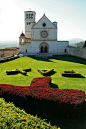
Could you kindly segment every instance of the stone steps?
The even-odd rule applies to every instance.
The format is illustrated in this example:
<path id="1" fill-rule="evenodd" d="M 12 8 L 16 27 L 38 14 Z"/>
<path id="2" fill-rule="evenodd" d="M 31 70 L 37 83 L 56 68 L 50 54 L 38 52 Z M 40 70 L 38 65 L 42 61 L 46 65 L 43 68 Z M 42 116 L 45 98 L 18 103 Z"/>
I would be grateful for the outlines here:
<path id="1" fill-rule="evenodd" d="M 26 54 L 26 56 L 30 56 L 43 57 L 48 57 L 54 55 L 68 55 L 68 53 L 37 53 L 39 54 L 35 53 L 20 53 L 20 52 L 16 55 L 20 55 L 21 54 L 25 56 Z"/>
<path id="2" fill-rule="evenodd" d="M 43 57 L 52 56 L 52 54 L 48 53 L 39 53 L 38 57 Z"/>

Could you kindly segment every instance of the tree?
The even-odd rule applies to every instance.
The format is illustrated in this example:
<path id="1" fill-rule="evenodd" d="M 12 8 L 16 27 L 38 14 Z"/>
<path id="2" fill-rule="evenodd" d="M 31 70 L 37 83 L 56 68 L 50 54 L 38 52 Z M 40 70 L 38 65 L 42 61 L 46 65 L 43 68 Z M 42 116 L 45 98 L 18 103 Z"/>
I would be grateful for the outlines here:
<path id="1" fill-rule="evenodd" d="M 86 42 L 85 40 L 83 47 L 86 47 Z"/>

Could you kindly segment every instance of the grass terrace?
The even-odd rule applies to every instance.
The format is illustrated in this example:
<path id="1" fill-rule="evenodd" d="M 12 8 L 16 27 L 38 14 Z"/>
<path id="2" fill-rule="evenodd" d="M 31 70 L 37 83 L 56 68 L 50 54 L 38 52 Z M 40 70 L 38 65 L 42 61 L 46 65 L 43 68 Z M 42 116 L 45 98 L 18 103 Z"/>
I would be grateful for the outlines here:
<path id="1" fill-rule="evenodd" d="M 43 77 L 43 75 L 38 72 L 37 69 L 39 68 L 43 70 L 49 69 L 53 68 L 54 70 L 54 74 L 51 74 L 52 82 L 51 81 L 51 86 L 52 88 L 65 89 L 76 89 L 81 90 L 86 92 L 86 60 L 70 56 L 56 56 L 52 57 L 22 57 L 15 60 L 7 61 L 9 62 L 0 63 L 0 84 L 10 84 L 18 86 L 30 86 L 31 82 L 33 79 L 34 78 Z M 33 115 L 37 115 L 36 114 L 43 119 L 48 119 L 45 121 L 49 122 L 50 120 L 51 125 L 55 125 L 61 127 L 61 129 L 75 129 L 73 128 L 80 129 L 86 129 L 86 104 L 85 106 L 84 112 L 81 117 L 82 118 L 76 119 L 71 119 L 59 118 L 58 116 L 54 116 L 47 114 L 43 114 L 43 113 L 30 110 L 25 112 L 29 113 Z M 65 77 L 61 76 L 60 72 L 63 71 L 70 71 L 68 70 L 73 69 L 80 73 L 83 77 L 84 78 L 80 78 L 76 77 L 77 78 L 71 77 Z M 9 71 L 19 69 L 23 70 L 24 69 L 29 69 L 27 68 L 31 68 L 31 71 L 27 72 L 27 74 L 25 75 L 20 73 L 13 75 L 7 75 L 6 71 Z M 1 102 L 1 98 L 0 100 Z M 0 113 L 1 115 L 1 111 Z M 9 111 L 9 108 L 8 109 Z"/>

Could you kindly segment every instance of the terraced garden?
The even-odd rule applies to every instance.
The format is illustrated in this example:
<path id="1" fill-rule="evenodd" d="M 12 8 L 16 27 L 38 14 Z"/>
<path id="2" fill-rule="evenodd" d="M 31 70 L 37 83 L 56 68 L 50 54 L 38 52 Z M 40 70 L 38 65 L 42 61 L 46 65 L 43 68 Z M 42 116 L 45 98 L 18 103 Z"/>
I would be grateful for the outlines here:
<path id="1" fill-rule="evenodd" d="M 86 60 L 81 59 L 69 56 L 60 56 L 56 57 L 23 57 L 10 61 L 4 63 L 0 63 L 0 84 L 9 84 L 19 86 L 30 86 L 31 82 L 33 79 L 34 78 L 43 77 L 43 75 L 38 72 L 37 69 L 40 68 L 41 70 L 45 70 L 54 69 L 53 75 L 52 73 L 51 76 L 52 80 L 51 82 L 51 86 L 52 88 L 65 89 L 76 89 L 84 91 L 86 94 Z M 85 108 L 83 110 L 84 113 L 82 115 L 79 119 L 69 119 L 61 118 L 57 116 L 53 116 L 49 114 L 45 114 L 40 112 L 32 111 L 34 110 L 27 111 L 25 112 L 35 115 L 37 114 L 40 117 L 44 119 L 48 119 L 45 121 L 49 122 L 50 120 L 51 125 L 57 125 L 57 127 L 59 126 L 64 129 L 69 129 L 67 128 L 74 129 L 72 128 L 81 129 L 85 129 L 86 127 L 86 122 L 85 124 L 86 118 L 86 105 Z M 77 77 L 76 78 L 72 77 L 64 77 L 59 73 L 62 71 L 70 71 L 68 70 L 73 69 L 80 73 L 82 76 L 81 78 Z M 6 71 L 9 71 L 19 69 L 23 70 L 24 69 L 29 69 L 27 68 L 31 68 L 31 71 L 27 72 L 25 75 L 20 73 L 13 75 L 8 75 L 7 76 Z"/>

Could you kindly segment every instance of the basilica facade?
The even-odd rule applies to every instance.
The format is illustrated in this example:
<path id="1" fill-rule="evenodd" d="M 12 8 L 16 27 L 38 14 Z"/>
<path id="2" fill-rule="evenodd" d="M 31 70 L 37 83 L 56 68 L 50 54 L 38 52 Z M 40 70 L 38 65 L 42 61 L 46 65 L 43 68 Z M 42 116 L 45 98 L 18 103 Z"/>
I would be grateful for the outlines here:
<path id="1" fill-rule="evenodd" d="M 44 53 L 49 54 L 49 53 L 53 55 L 55 54 L 55 55 L 68 53 L 68 48 L 69 42 L 67 41 L 58 41 L 57 37 L 58 33 L 58 27 L 57 22 L 52 22 L 47 18 L 45 14 L 40 18 L 38 22 L 35 21 L 36 13 L 33 11 L 26 11 L 24 12 L 25 16 L 25 35 L 23 32 L 20 34 L 19 41 L 19 53 L 30 55 L 30 54 L 32 55 L 33 53 L 33 55 L 38 53 L 39 54 Z"/>

